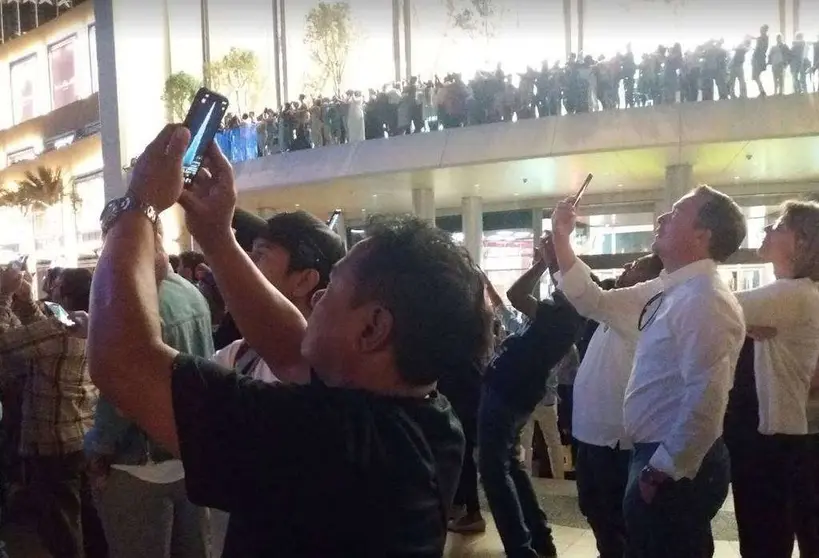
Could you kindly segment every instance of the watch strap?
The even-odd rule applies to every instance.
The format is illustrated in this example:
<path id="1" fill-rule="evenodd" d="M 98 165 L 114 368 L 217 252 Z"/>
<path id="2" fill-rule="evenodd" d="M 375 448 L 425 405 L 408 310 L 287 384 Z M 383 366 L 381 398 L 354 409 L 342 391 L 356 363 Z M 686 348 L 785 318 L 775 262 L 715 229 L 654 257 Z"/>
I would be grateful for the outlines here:
<path id="1" fill-rule="evenodd" d="M 129 192 L 126 196 L 115 199 L 107 203 L 101 215 L 100 220 L 102 234 L 104 237 L 123 214 L 135 211 L 144 215 L 151 223 L 155 228 L 158 218 L 158 213 L 154 207 L 139 200 L 136 196 Z"/>

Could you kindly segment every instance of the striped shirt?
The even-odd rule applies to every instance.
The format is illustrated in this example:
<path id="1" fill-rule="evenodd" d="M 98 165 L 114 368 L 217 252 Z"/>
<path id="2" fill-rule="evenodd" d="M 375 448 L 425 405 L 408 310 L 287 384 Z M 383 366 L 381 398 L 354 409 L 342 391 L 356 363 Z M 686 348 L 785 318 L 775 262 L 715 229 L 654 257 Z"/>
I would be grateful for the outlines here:
<path id="1" fill-rule="evenodd" d="M 56 319 L 46 317 L 33 302 L 20 305 L 16 314 L 7 303 L 0 302 L 0 383 L 21 379 L 23 387 L 20 453 L 24 456 L 63 455 L 82 450 L 84 434 L 92 427 L 98 392 L 91 382 L 85 358 L 85 340 L 72 337 Z"/>

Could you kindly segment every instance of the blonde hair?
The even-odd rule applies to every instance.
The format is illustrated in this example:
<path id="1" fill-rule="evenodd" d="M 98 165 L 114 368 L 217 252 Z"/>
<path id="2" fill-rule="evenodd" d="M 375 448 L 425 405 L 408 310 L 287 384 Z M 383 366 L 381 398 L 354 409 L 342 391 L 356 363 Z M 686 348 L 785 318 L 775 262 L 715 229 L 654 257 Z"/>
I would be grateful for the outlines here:
<path id="1" fill-rule="evenodd" d="M 819 281 L 819 203 L 808 201 L 800 201 L 792 200 L 784 203 L 782 207 L 781 220 L 788 230 L 793 231 L 796 241 L 796 248 L 793 260 L 793 270 L 795 278 L 808 278 L 814 281 Z"/>

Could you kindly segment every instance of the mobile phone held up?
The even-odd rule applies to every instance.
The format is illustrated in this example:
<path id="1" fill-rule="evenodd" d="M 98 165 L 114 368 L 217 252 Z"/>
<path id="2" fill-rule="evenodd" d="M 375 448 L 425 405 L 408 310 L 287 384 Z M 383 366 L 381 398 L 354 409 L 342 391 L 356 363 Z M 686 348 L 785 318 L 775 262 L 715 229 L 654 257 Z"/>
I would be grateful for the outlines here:
<path id="1" fill-rule="evenodd" d="M 191 140 L 183 158 L 183 168 L 184 180 L 186 187 L 191 184 L 199 169 L 206 149 L 214 139 L 229 105 L 227 98 L 206 88 L 201 88 L 195 96 L 184 123 L 191 133 Z"/>
<path id="2" fill-rule="evenodd" d="M 574 198 L 573 207 L 576 208 L 581 199 L 593 178 L 593 174 L 589 173 L 578 191 Z"/>
<path id="3" fill-rule="evenodd" d="M 65 326 L 71 328 L 75 326 L 76 324 L 70 317 L 67 311 L 61 305 L 51 302 L 45 300 L 44 304 L 49 313 Z"/>
<path id="4" fill-rule="evenodd" d="M 338 222 L 341 215 L 341 209 L 336 209 L 328 220 L 327 225 L 331 230 L 335 231 Z"/>

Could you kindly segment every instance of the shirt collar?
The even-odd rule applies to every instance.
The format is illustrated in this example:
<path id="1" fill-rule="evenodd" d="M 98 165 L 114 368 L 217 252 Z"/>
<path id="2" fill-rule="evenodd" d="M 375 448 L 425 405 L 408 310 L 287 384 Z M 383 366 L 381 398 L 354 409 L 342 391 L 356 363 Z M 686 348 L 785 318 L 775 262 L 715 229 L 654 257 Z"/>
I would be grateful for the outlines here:
<path id="1" fill-rule="evenodd" d="M 717 265 L 715 261 L 711 259 L 702 259 L 687 265 L 673 272 L 669 273 L 663 270 L 660 275 L 664 290 L 668 290 L 677 285 L 685 283 L 689 280 L 701 275 L 711 274 L 715 273 L 717 269 Z"/>

